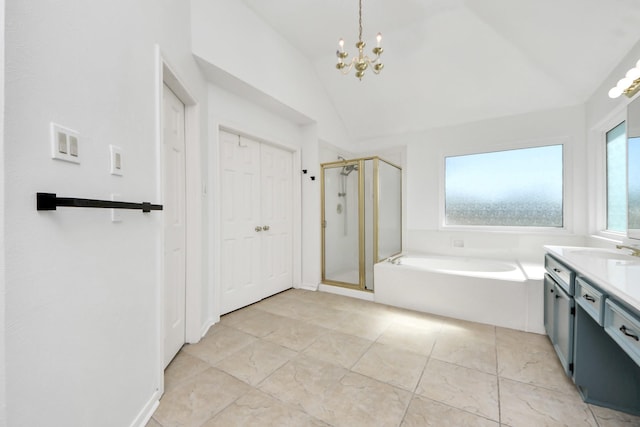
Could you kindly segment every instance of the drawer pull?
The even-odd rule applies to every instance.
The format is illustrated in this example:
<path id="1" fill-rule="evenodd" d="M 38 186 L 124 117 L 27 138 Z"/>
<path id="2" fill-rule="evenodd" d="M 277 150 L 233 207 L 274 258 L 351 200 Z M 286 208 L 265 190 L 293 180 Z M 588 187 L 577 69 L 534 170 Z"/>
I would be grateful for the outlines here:
<path id="1" fill-rule="evenodd" d="M 595 298 L 594 298 L 588 294 L 584 294 L 583 296 L 585 300 L 592 302 L 595 302 L 596 301 Z"/>
<path id="2" fill-rule="evenodd" d="M 553 271 L 557 273 L 561 273 L 562 271 L 562 270 L 557 268 L 553 268 Z"/>
<path id="3" fill-rule="evenodd" d="M 627 332 L 628 328 L 624 325 L 622 325 L 619 329 L 623 334 L 638 341 L 640 340 L 638 336 L 639 335 L 637 335 Z"/>

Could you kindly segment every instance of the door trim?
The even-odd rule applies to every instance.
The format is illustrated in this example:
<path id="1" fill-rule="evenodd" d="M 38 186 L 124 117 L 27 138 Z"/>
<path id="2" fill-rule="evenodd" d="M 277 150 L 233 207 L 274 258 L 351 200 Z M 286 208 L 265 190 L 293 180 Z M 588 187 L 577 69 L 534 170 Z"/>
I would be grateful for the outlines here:
<path id="1" fill-rule="evenodd" d="M 186 275 L 185 316 L 185 339 L 187 343 L 194 343 L 200 340 L 202 277 L 202 203 L 201 198 L 202 190 L 200 132 L 200 113 L 198 101 L 193 96 L 168 61 L 158 45 L 155 46 L 156 65 L 156 145 L 157 149 L 156 164 L 157 199 L 162 200 L 163 191 L 162 176 L 164 172 L 164 161 L 162 153 L 163 93 L 163 85 L 167 85 L 185 105 L 185 161 L 186 167 L 185 186 L 186 214 L 185 218 L 186 232 L 186 260 L 185 271 Z M 159 268 L 159 285 L 157 291 L 158 347 L 158 371 L 160 378 L 160 391 L 164 390 L 163 346 L 164 334 L 163 318 L 164 308 L 164 264 L 163 260 L 164 242 L 164 233 L 160 233 L 161 244 L 157 255 Z"/>

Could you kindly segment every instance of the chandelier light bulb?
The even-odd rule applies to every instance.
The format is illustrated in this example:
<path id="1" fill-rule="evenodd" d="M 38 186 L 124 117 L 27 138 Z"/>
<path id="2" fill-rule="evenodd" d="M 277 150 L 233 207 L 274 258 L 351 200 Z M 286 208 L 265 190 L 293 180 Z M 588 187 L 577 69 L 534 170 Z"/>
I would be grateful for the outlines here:
<path id="1" fill-rule="evenodd" d="M 344 50 L 344 39 L 340 38 L 338 42 L 340 51 L 343 52 Z"/>
<path id="2" fill-rule="evenodd" d="M 377 45 L 377 47 L 380 47 L 381 42 L 382 38 L 382 34 L 380 33 L 378 33 L 376 37 Z"/>

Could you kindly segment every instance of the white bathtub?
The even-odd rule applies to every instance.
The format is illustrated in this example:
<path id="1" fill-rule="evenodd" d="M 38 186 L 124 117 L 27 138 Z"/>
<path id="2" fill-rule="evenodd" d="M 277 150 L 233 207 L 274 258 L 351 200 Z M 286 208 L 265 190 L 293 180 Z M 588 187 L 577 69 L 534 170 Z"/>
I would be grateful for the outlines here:
<path id="1" fill-rule="evenodd" d="M 406 255 L 393 262 L 381 262 L 374 266 L 374 301 L 381 303 L 461 319 L 532 332 L 544 333 L 543 320 L 543 286 L 541 278 L 529 279 L 517 262 L 485 259 L 434 255 Z"/>

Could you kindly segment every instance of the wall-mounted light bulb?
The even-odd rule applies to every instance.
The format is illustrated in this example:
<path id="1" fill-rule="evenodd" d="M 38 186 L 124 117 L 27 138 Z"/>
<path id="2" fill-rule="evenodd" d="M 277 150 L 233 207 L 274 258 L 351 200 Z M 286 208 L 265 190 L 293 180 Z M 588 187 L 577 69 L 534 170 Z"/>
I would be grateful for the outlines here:
<path id="1" fill-rule="evenodd" d="M 608 96 L 611 98 L 618 98 L 623 92 L 623 90 L 619 88 L 616 86 L 617 87 L 613 87 L 608 93 Z"/>
<path id="2" fill-rule="evenodd" d="M 635 67 L 631 69 L 626 73 L 626 78 L 628 78 L 633 81 L 634 81 L 640 77 L 640 69 Z"/>
<path id="3" fill-rule="evenodd" d="M 633 81 L 629 78 L 625 77 L 625 78 L 620 79 L 617 84 L 616 87 L 624 91 L 626 89 L 630 86 Z"/>

